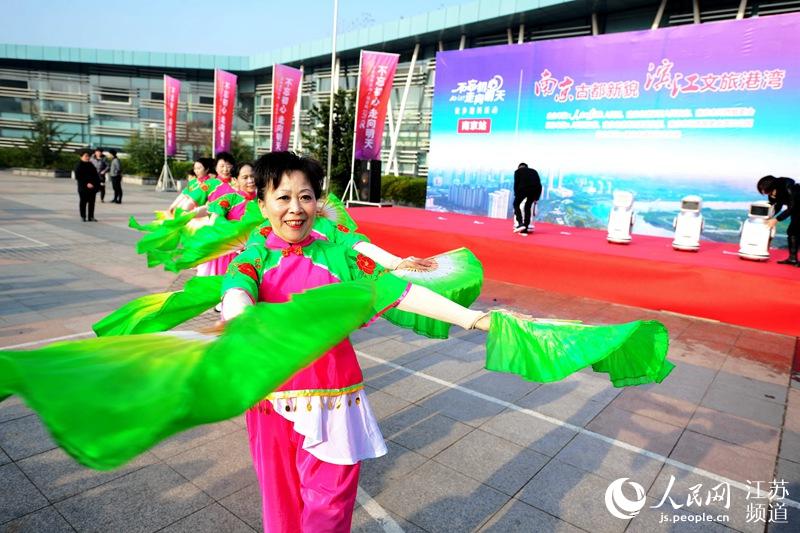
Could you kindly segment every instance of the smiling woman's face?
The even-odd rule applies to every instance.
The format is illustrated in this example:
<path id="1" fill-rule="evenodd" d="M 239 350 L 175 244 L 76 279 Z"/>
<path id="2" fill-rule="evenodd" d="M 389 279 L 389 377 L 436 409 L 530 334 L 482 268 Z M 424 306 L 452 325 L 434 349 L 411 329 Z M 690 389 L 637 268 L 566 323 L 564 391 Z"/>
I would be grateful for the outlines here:
<path id="1" fill-rule="evenodd" d="M 295 171 L 284 174 L 278 187 L 274 189 L 270 186 L 264 194 L 264 200 L 259 200 L 259 205 L 264 216 L 268 218 L 275 234 L 288 243 L 299 243 L 309 235 L 313 225 L 317 208 L 316 197 L 309 181 L 303 172 Z"/>

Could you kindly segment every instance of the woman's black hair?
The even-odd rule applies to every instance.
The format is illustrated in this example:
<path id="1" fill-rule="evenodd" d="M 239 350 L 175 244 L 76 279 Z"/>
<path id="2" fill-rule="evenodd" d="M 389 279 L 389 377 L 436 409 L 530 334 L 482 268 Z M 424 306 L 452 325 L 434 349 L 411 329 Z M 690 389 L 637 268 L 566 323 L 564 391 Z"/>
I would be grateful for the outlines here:
<path id="1" fill-rule="evenodd" d="M 213 169 L 215 162 L 213 159 L 205 157 L 200 157 L 195 159 L 195 163 L 200 163 L 205 169 L 207 173 L 210 173 Z"/>
<path id="2" fill-rule="evenodd" d="M 257 190 L 257 198 L 264 200 L 266 191 L 271 187 L 275 190 L 279 185 L 284 175 L 294 171 L 300 171 L 305 175 L 311 186 L 316 198 L 321 196 L 324 173 L 323 169 L 319 162 L 311 158 L 298 156 L 293 152 L 287 151 L 285 152 L 271 152 L 263 155 L 253 164 L 253 168 Z"/>
<path id="3" fill-rule="evenodd" d="M 769 194 L 774 190 L 776 186 L 776 180 L 778 179 L 771 175 L 768 175 L 763 177 L 758 181 L 757 185 L 757 189 L 760 194 Z"/>
<path id="4" fill-rule="evenodd" d="M 222 160 L 232 165 L 231 176 L 236 176 L 238 173 L 238 168 L 235 160 L 232 154 L 228 152 L 219 152 L 216 156 L 214 161 L 215 169 L 219 161 Z"/>

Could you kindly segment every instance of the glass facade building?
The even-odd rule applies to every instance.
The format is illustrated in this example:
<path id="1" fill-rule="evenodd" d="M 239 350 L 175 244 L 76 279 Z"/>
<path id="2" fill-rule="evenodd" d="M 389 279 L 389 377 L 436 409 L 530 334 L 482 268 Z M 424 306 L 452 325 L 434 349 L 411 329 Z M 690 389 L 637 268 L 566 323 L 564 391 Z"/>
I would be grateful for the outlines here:
<path id="1" fill-rule="evenodd" d="M 35 112 L 56 122 L 69 149 L 88 147 L 122 148 L 133 133 L 163 137 L 163 73 L 183 81 L 178 118 L 178 158 L 187 159 L 206 153 L 210 148 L 213 106 L 213 70 L 220 67 L 239 76 L 234 133 L 258 155 L 269 149 L 271 130 L 271 92 L 272 64 L 281 63 L 304 68 L 300 113 L 300 131 L 308 131 L 313 125 L 309 110 L 327 99 L 332 81 L 346 91 L 356 91 L 359 51 L 364 48 L 401 54 L 391 97 L 392 115 L 395 125 L 414 50 L 418 45 L 396 149 L 397 164 L 401 174 L 426 176 L 436 51 L 616 32 L 800 11 L 800 0 L 767 1 L 715 0 L 606 1 L 596 2 L 517 0 L 481 0 L 343 34 L 338 37 L 338 76 L 331 78 L 329 40 L 325 39 L 272 52 L 245 57 L 79 49 L 0 44 L 0 146 L 21 146 L 30 133 Z M 382 157 L 386 166 L 389 155 L 389 128 L 385 128 Z M 302 139 L 294 139 L 294 128 L 289 145 L 302 151 Z"/>

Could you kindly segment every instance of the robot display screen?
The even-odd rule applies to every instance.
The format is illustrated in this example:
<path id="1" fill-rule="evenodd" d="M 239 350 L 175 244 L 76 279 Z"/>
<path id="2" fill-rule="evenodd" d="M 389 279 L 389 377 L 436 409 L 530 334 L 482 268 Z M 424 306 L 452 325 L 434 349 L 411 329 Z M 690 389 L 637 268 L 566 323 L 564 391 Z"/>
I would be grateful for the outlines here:
<path id="1" fill-rule="evenodd" d="M 758 216 L 769 216 L 769 207 L 765 206 L 751 206 L 750 213 L 751 215 Z"/>
<path id="2" fill-rule="evenodd" d="M 682 202 L 682 209 L 687 210 L 698 210 L 699 208 L 699 202 L 691 201 L 686 201 Z"/>

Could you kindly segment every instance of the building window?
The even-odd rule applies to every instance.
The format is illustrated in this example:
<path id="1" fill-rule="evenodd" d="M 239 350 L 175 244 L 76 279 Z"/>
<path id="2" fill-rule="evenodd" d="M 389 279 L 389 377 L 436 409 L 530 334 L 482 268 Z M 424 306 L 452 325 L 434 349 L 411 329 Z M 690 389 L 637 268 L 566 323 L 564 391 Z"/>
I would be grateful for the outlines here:
<path id="1" fill-rule="evenodd" d="M 164 99 L 164 93 L 162 92 L 151 92 L 151 98 L 152 100 L 163 101 Z"/>
<path id="2" fill-rule="evenodd" d="M 208 105 L 213 105 L 214 103 L 214 97 L 212 96 L 199 96 L 199 104 Z"/>
<path id="3" fill-rule="evenodd" d="M 129 95 L 114 94 L 101 92 L 99 95 L 99 101 L 102 103 L 128 104 L 130 104 L 131 100 Z"/>
<path id="4" fill-rule="evenodd" d="M 0 87 L 5 87 L 17 89 L 22 89 L 26 90 L 29 88 L 28 81 L 24 80 L 0 79 Z"/>

